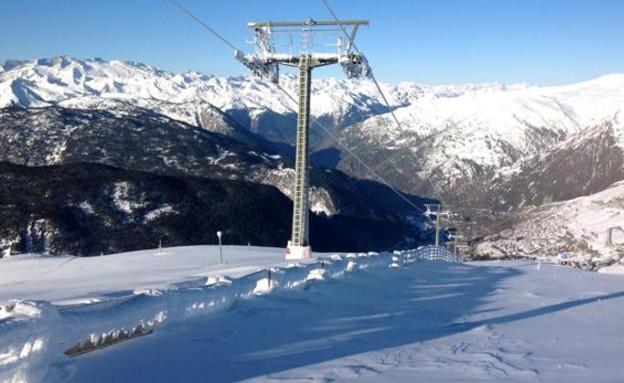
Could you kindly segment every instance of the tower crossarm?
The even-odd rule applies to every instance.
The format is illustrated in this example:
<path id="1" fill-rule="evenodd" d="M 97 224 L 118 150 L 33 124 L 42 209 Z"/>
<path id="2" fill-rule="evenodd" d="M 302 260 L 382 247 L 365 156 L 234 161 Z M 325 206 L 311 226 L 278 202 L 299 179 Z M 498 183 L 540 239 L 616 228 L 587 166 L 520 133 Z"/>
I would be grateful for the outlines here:
<path id="1" fill-rule="evenodd" d="M 361 25 L 367 26 L 370 22 L 367 20 L 356 19 L 344 20 L 321 20 L 319 21 L 311 19 L 303 21 L 283 21 L 277 22 L 273 21 L 257 22 L 251 22 L 247 23 L 248 28 L 254 29 L 267 27 L 271 28 L 282 27 L 305 27 L 328 26 L 363 26 Z"/>
<path id="2" fill-rule="evenodd" d="M 340 56 L 335 54 L 313 54 L 309 55 L 310 59 L 307 65 L 312 68 L 338 63 L 340 59 Z M 300 66 L 302 60 L 306 60 L 306 56 L 295 56 L 279 54 L 280 55 L 273 55 L 270 59 L 274 62 L 284 65 L 296 67 Z"/>

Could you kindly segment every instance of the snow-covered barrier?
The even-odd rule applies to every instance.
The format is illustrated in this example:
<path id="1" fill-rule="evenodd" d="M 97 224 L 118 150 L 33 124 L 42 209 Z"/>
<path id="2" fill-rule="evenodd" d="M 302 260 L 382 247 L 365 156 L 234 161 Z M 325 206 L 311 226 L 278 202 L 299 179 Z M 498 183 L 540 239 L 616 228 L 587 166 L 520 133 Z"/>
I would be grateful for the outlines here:
<path id="1" fill-rule="evenodd" d="M 25 381 L 44 381 L 49 378 L 48 367 L 55 362 L 63 362 L 66 358 L 77 356 L 157 331 L 159 327 L 187 319 L 192 316 L 205 314 L 229 307 L 235 301 L 265 294 L 278 290 L 302 288 L 308 284 L 339 277 L 347 273 L 369 268 L 386 267 L 397 263 L 397 258 L 412 257 L 408 252 L 401 255 L 385 253 L 370 253 L 336 255 L 320 258 L 313 264 L 291 264 L 286 267 L 264 269 L 242 277 L 231 280 L 224 276 L 215 275 L 201 281 L 195 281 L 160 290 L 153 289 L 118 292 L 101 301 L 69 306 L 55 306 L 47 302 L 12 302 L 4 308 L 5 316 L 0 319 L 0 381 L 16 382 Z"/>
<path id="2" fill-rule="evenodd" d="M 129 331 L 124 328 L 116 330 L 111 330 L 107 333 L 99 334 L 92 333 L 85 339 L 64 351 L 64 354 L 68 356 L 73 357 L 101 349 L 142 336 L 151 334 L 154 330 L 166 317 L 163 311 L 147 322 L 143 321 L 140 322 Z"/>

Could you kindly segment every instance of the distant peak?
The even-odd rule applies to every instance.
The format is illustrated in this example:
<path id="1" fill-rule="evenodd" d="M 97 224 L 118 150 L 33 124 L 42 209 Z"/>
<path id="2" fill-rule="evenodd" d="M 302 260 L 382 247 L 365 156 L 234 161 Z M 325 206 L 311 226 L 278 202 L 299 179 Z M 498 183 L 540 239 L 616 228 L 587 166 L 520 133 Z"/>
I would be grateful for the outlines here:
<path id="1" fill-rule="evenodd" d="M 624 73 L 610 73 L 612 74 L 608 74 L 600 76 L 592 80 L 589 81 L 591 82 L 595 82 L 603 84 L 606 84 L 613 83 L 617 85 L 621 85 L 624 81 Z"/>
<path id="2" fill-rule="evenodd" d="M 36 60 L 36 64 L 38 65 L 51 66 L 56 66 L 65 67 L 69 65 L 73 62 L 79 61 L 74 58 L 73 58 L 69 56 L 63 55 L 61 56 L 57 56 L 50 58 L 43 58 Z"/>
<path id="3" fill-rule="evenodd" d="M 0 64 L 0 68 L 2 68 L 2 70 L 7 71 L 19 66 L 23 64 L 29 62 L 25 60 L 8 59 L 4 63 Z"/>

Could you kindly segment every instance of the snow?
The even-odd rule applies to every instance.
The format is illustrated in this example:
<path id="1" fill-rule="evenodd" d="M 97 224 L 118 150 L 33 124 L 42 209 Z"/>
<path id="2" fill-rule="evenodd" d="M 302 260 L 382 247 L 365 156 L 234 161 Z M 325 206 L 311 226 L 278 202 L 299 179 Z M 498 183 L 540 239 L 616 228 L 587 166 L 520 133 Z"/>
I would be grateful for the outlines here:
<path id="1" fill-rule="evenodd" d="M 325 270 L 320 268 L 318 269 L 311 270 L 307 277 L 306 276 L 306 281 L 317 280 L 324 280 L 325 278 Z"/>
<path id="2" fill-rule="evenodd" d="M 91 204 L 87 201 L 84 201 L 79 204 L 80 209 L 86 214 L 89 215 L 91 215 L 95 213 L 93 208 Z"/>
<path id="3" fill-rule="evenodd" d="M 23 344 L 21 348 L 17 349 L 11 349 L 4 353 L 0 353 L 0 366 L 12 364 L 19 362 L 29 357 L 33 353 L 40 351 L 43 347 L 43 338 L 37 338 L 33 341 L 29 341 Z M 19 381 L 21 380 L 18 376 L 18 378 L 11 381 Z"/>
<path id="4" fill-rule="evenodd" d="M 325 188 L 314 186 L 310 187 L 310 210 L 317 214 L 323 213 L 327 216 L 331 216 L 335 214 L 337 210 L 334 205 L 332 200 L 331 195 Z M 292 195 L 292 192 L 288 193 Z"/>
<path id="5" fill-rule="evenodd" d="M 130 190 L 130 184 L 127 182 L 118 182 L 114 184 L 113 201 L 117 209 L 127 214 L 131 214 L 136 208 L 141 207 L 138 203 L 133 202 L 128 199 L 128 194 Z"/>
<path id="6" fill-rule="evenodd" d="M 527 207 L 522 210 L 521 219 L 511 229 L 486 237 L 484 241 L 478 245 L 476 252 L 494 257 L 514 255 L 533 257 L 556 256 L 566 247 L 576 261 L 583 264 L 590 260 L 597 266 L 617 262 L 624 254 L 624 239 L 620 231 L 614 231 L 611 245 L 607 244 L 608 228 L 621 226 L 624 222 L 624 180 L 613 184 L 601 192 L 561 202 L 551 203 L 536 207 Z"/>
<path id="7" fill-rule="evenodd" d="M 11 300 L 6 303 L 1 305 L 0 306 L 0 321 L 4 320 L 8 318 L 15 319 L 33 318 L 39 316 L 41 312 L 33 303 L 16 300 Z"/>
<path id="8" fill-rule="evenodd" d="M 589 128 L 618 118 L 624 104 L 624 75 L 610 75 L 586 82 L 560 87 L 514 87 L 470 89 L 447 95 L 430 90 L 394 111 L 403 129 L 396 129 L 389 113 L 371 116 L 356 128 L 357 134 L 365 140 L 390 150 L 395 150 L 402 147 L 416 151 L 425 138 L 433 138 L 426 144 L 436 149 L 423 158 L 426 175 L 436 170 L 452 180 L 471 176 L 468 164 L 473 163 L 495 170 L 512 165 L 520 158 L 536 154 L 550 147 L 546 137 L 541 133 L 535 137 L 537 131 L 548 132 L 555 136 L 568 136 Z M 503 168 L 502 173 L 512 170 Z M 621 133 L 618 140 L 624 140 Z"/>
<path id="9" fill-rule="evenodd" d="M 0 259 L 0 302 L 12 299 L 29 300 L 44 300 L 54 303 L 96 299 L 106 300 L 108 295 L 121 291 L 130 291 L 140 289 L 164 289 L 176 284 L 191 281 L 197 281 L 203 284 L 214 281 L 219 277 L 239 277 L 263 269 L 268 265 L 286 266 L 288 263 L 284 259 L 284 248 L 264 248 L 244 246 L 223 246 L 224 264 L 220 264 L 219 249 L 215 246 L 190 246 L 145 250 L 98 257 L 48 257 L 33 255 L 14 256 L 6 259 Z"/>
<path id="10" fill-rule="evenodd" d="M 624 275 L 624 265 L 622 264 L 612 264 L 614 265 L 607 266 L 602 268 L 597 271 L 601 273 L 611 274 L 615 274 Z"/>
<path id="11" fill-rule="evenodd" d="M 175 212 L 172 206 L 168 205 L 165 205 L 157 209 L 155 209 L 147 213 L 144 218 L 146 222 L 152 221 L 156 219 L 162 215 L 171 214 L 175 213 Z"/>
<path id="12" fill-rule="evenodd" d="M 619 360 L 624 348 L 619 340 L 624 326 L 622 276 L 587 272 L 546 263 L 524 261 L 459 264 L 415 260 L 410 252 L 333 255 L 297 264 L 283 262 L 283 249 L 244 247 L 225 247 L 227 264 L 218 264 L 217 246 L 168 248 L 166 257 L 154 250 L 87 258 L 79 268 L 75 261 L 32 256 L 19 256 L 0 261 L 0 279 L 9 286 L 21 284 L 22 290 L 1 288 L 2 300 L 11 299 L 37 309 L 36 315 L 0 320 L 0 379 L 14 381 L 78 382 L 143 381 L 346 381 L 355 378 L 365 382 L 462 381 L 618 381 L 621 377 Z M 93 337 L 98 344 L 141 322 L 154 333 L 73 358 L 63 355 L 63 350 Z M 102 300 L 67 306 L 50 305 L 51 300 L 81 298 L 99 296 Z M 30 303 L 16 299 L 29 296 L 39 299 Z M 45 275 L 33 279 L 32 269 Z M 85 291 L 85 278 L 94 282 Z M 391 263 L 400 263 L 399 267 L 388 268 Z"/>
<path id="13" fill-rule="evenodd" d="M 270 279 L 266 278 L 262 278 L 257 282 L 255 287 L 252 292 L 255 295 L 262 295 L 270 293 L 275 287 L 275 282 L 272 282 Z"/>
<path id="14" fill-rule="evenodd" d="M 405 82 L 397 84 L 380 83 L 403 128 L 397 129 L 374 84 L 367 79 L 355 80 L 328 78 L 315 78 L 312 85 L 313 97 L 311 105 L 312 119 L 322 117 L 328 124 L 350 129 L 336 132 L 338 139 L 348 146 L 359 147 L 362 142 L 374 144 L 379 149 L 395 150 L 405 148 L 422 158 L 424 169 L 419 175 L 442 174 L 451 183 L 474 176 L 473 164 L 486 169 L 517 166 L 519 160 L 544 151 L 560 140 L 586 129 L 616 119 L 619 145 L 624 148 L 624 136 L 621 122 L 617 122 L 624 105 L 624 74 L 611 74 L 591 80 L 565 86 L 543 87 L 520 84 L 466 84 L 430 85 Z M 251 127 L 273 119 L 272 114 L 292 116 L 294 105 L 275 85 L 251 76 L 239 77 L 215 77 L 194 72 L 172 73 L 139 63 L 93 59 L 80 60 L 68 57 L 56 57 L 12 64 L 0 73 L 0 108 L 17 103 L 28 108 L 55 105 L 77 108 L 106 110 L 121 114 L 127 105 L 137 106 L 200 127 L 202 111 L 210 114 L 216 110 L 234 115 L 245 110 L 252 119 Z M 296 94 L 297 80 L 293 75 L 283 75 L 280 84 L 292 94 Z M 417 150 L 422 142 L 437 149 L 424 155 Z M 63 147 L 59 146 L 49 159 L 55 161 L 62 157 Z M 500 171 L 505 174 L 514 170 L 508 168 Z M 326 207 L 317 206 L 320 212 Z"/>

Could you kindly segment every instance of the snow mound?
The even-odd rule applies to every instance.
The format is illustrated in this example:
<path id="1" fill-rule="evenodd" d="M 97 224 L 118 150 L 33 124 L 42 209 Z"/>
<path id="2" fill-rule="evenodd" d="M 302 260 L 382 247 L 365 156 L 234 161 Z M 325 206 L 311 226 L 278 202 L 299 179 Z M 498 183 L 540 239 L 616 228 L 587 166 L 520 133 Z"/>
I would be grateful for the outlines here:
<path id="1" fill-rule="evenodd" d="M 222 276 L 209 276 L 206 281 L 205 285 L 208 286 L 216 286 L 231 285 L 232 281 L 226 277 Z"/>
<path id="2" fill-rule="evenodd" d="M 601 273 L 612 274 L 623 275 L 624 277 L 624 264 L 614 264 L 600 269 L 597 271 Z"/>
<path id="3" fill-rule="evenodd" d="M 272 292 L 275 287 L 275 282 L 271 280 L 268 278 L 264 278 L 259 280 L 256 284 L 255 288 L 253 290 L 253 294 L 256 295 L 263 295 Z"/>
<path id="4" fill-rule="evenodd" d="M 394 255 L 392 257 L 392 262 L 389 267 L 393 268 L 397 268 L 400 267 L 401 260 L 398 256 Z"/>
<path id="5" fill-rule="evenodd" d="M 39 351 L 43 348 L 44 342 L 43 338 L 37 338 L 32 341 L 27 341 L 20 347 L 16 348 L 12 348 L 0 354 L 0 366 L 4 366 L 14 364 L 28 358 L 30 355 Z"/>
<path id="6" fill-rule="evenodd" d="M 323 268 L 317 268 L 319 269 L 315 269 L 311 270 L 306 278 L 307 281 L 320 280 L 324 280 L 325 278 L 326 270 Z"/>
<path id="7" fill-rule="evenodd" d="M 0 304 L 0 321 L 11 320 L 22 320 L 36 318 L 41 315 L 41 311 L 35 303 L 26 301 L 15 300 L 4 304 Z"/>
<path id="8" fill-rule="evenodd" d="M 356 264 L 353 260 L 349 260 L 346 267 L 346 271 L 349 272 L 353 271 L 356 266 Z"/>
<path id="9" fill-rule="evenodd" d="M 132 292 L 136 295 L 159 296 L 162 295 L 162 291 L 158 289 L 146 288 L 139 288 L 141 289 L 136 289 Z"/>

